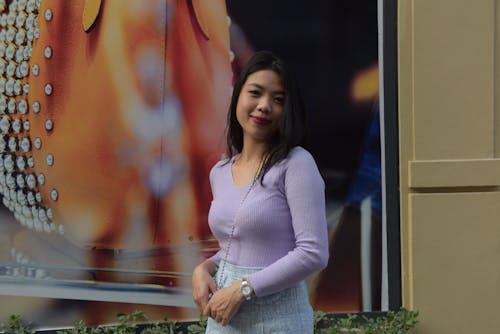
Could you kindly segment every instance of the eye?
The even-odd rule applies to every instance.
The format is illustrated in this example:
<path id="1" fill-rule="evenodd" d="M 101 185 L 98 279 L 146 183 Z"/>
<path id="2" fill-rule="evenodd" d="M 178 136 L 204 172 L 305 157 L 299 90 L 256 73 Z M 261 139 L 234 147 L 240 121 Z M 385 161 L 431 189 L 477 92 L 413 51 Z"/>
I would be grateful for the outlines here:
<path id="1" fill-rule="evenodd" d="M 274 98 L 274 101 L 278 104 L 283 105 L 285 100 L 286 99 L 282 96 L 278 96 Z"/>
<path id="2" fill-rule="evenodd" d="M 258 96 L 260 95 L 260 91 L 256 90 L 249 90 L 249 94 L 253 96 Z"/>

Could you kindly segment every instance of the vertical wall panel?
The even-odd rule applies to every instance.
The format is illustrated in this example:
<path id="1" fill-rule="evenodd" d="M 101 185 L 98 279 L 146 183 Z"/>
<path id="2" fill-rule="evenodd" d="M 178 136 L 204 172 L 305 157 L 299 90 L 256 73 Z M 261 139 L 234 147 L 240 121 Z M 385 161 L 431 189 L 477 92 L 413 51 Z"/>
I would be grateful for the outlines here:
<path id="1" fill-rule="evenodd" d="M 414 12 L 414 99 L 415 159 L 446 159 L 487 158 L 493 156 L 493 88 L 494 16 L 494 0 L 475 1 L 465 0 L 413 0 Z"/>
<path id="2" fill-rule="evenodd" d="M 398 0 L 398 56 L 400 175 L 403 305 L 420 311 L 419 334 L 484 333 L 496 333 L 500 327 L 500 321 L 496 315 L 500 308 L 500 267 L 496 265 L 500 254 L 500 192 L 498 187 L 500 178 L 500 86 L 500 11 L 498 0 Z"/>
<path id="3" fill-rule="evenodd" d="M 500 319 L 497 315 L 500 308 L 500 267 L 496 265 L 500 246 L 500 225 L 497 220 L 500 215 L 500 193 L 458 193 L 454 194 L 415 194 L 410 196 L 413 246 L 412 251 L 414 259 L 413 263 L 415 307 L 421 310 L 422 327 L 420 332 L 425 334 L 436 333 L 494 333 L 490 329 L 500 329 Z"/>

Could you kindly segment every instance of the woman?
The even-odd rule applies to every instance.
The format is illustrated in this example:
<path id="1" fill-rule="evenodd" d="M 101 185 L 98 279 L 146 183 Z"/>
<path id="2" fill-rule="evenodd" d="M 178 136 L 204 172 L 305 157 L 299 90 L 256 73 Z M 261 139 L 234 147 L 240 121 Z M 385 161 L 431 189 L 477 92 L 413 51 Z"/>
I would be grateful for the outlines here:
<path id="1" fill-rule="evenodd" d="M 328 258 L 328 247 L 324 200 L 324 184 L 313 158 L 301 145 L 304 139 L 305 129 L 304 111 L 296 82 L 283 61 L 270 52 L 262 51 L 255 54 L 242 71 L 235 85 L 228 115 L 227 151 L 229 158 L 218 162 L 211 170 L 210 177 L 213 199 L 209 214 L 209 225 L 221 248 L 219 252 L 196 267 L 193 273 L 193 297 L 202 312 L 209 316 L 207 333 L 313 333 L 313 314 L 304 280 L 307 276 L 326 267 Z"/>

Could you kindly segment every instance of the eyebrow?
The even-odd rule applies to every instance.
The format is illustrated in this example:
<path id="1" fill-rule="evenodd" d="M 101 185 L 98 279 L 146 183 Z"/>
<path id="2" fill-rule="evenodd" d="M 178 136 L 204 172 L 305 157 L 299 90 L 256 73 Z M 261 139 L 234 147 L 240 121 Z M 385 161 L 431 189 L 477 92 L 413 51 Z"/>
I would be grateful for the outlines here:
<path id="1" fill-rule="evenodd" d="M 247 85 L 251 85 L 256 87 L 260 89 L 264 89 L 265 88 L 261 85 L 260 84 L 251 82 L 252 83 L 248 83 Z M 272 92 L 275 94 L 280 94 L 285 95 L 286 92 L 283 90 L 279 90 L 277 91 Z"/>

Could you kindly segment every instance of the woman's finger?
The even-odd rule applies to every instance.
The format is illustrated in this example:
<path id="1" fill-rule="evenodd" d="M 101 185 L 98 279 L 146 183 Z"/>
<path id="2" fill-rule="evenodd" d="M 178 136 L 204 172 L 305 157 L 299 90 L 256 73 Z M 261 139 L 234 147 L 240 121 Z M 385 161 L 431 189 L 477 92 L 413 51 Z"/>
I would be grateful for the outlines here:
<path id="1" fill-rule="evenodd" d="M 210 303 L 207 303 L 203 309 L 202 310 L 202 314 L 206 316 L 211 316 L 212 318 L 211 312 L 212 314 L 212 311 L 210 307 Z"/>

